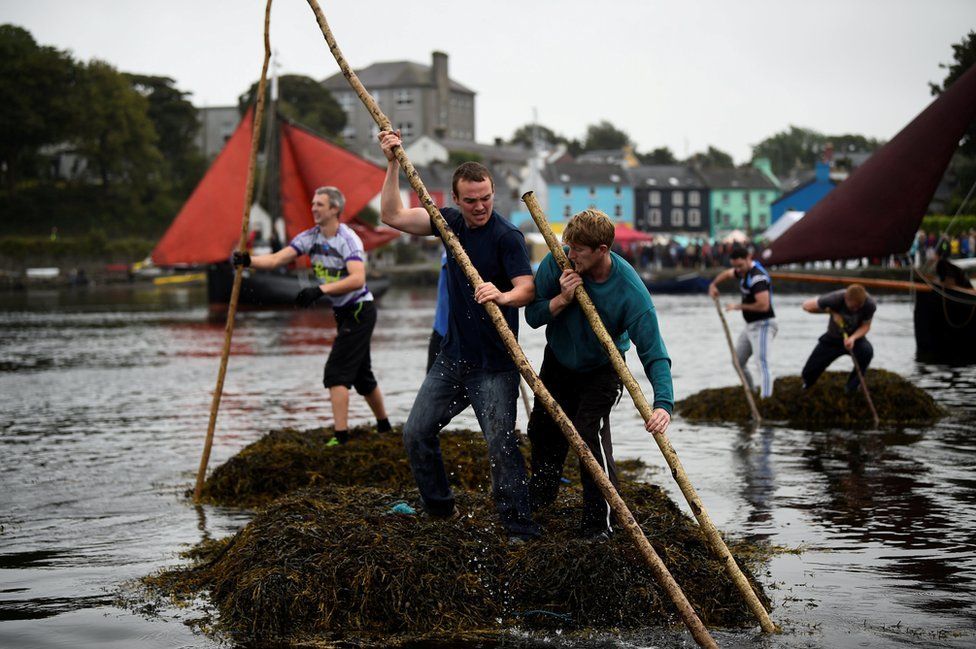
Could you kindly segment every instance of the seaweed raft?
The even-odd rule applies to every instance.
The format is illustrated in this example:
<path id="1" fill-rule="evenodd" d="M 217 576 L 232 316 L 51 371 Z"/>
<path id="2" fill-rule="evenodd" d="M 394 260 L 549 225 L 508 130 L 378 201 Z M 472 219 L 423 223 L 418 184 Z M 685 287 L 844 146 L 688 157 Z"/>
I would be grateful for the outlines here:
<path id="1" fill-rule="evenodd" d="M 808 390 L 802 390 L 802 378 L 795 376 L 776 378 L 772 397 L 756 401 L 763 421 L 786 422 L 794 428 L 815 428 L 828 427 L 867 428 L 873 424 L 871 413 L 861 390 L 847 395 L 844 390 L 848 372 L 827 372 Z M 893 372 L 871 368 L 865 376 L 882 425 L 923 425 L 930 424 L 947 414 L 929 394 Z M 745 422 L 750 420 L 751 414 L 741 386 L 701 390 L 676 404 L 676 412 L 690 421 L 724 421 Z"/>
<path id="2" fill-rule="evenodd" d="M 676 611 L 623 533 L 601 543 L 579 539 L 577 525 L 582 505 L 577 473 L 566 471 L 570 481 L 553 507 L 537 515 L 545 530 L 543 539 L 515 546 L 507 545 L 488 492 L 486 449 L 478 433 L 445 433 L 446 464 L 454 468 L 459 515 L 449 521 L 396 513 L 399 503 L 419 504 L 396 435 L 364 434 L 345 446 L 328 446 L 325 433 L 274 432 L 214 472 L 207 486 L 215 500 L 215 478 L 234 463 L 238 477 L 226 484 L 254 486 L 255 482 L 240 480 L 245 454 L 253 469 L 258 456 L 266 469 L 276 446 L 288 458 L 275 466 L 298 468 L 289 484 L 305 484 L 269 504 L 232 538 L 201 543 L 188 554 L 193 563 L 145 578 L 145 583 L 162 594 L 192 599 L 206 592 L 216 612 L 212 628 L 237 641 L 302 643 L 346 639 L 391 643 L 400 638 L 493 636 L 515 626 L 527 629 L 635 629 L 679 623 Z M 753 626 L 753 617 L 707 546 L 695 522 L 681 512 L 659 487 L 632 479 L 643 467 L 638 463 L 623 463 L 621 491 L 637 520 L 706 625 L 725 627 Z M 764 603 L 769 601 L 749 569 L 763 554 L 741 543 L 730 546 Z M 312 456 L 305 462 L 295 457 L 303 439 Z M 254 491 L 241 500 L 254 504 L 264 500 Z M 284 476 L 278 476 L 271 487 L 280 489 Z M 307 465 L 320 461 L 317 471 L 309 473 Z M 403 463 L 405 473 L 389 468 Z M 351 484 L 358 480 L 380 484 Z"/>

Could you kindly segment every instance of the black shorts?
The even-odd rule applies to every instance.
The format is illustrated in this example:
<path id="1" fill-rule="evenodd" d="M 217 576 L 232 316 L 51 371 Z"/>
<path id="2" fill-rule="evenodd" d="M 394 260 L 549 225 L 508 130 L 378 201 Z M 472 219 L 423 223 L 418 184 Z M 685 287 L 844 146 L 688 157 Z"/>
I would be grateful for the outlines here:
<path id="1" fill-rule="evenodd" d="M 337 335 L 325 365 L 323 377 L 323 383 L 326 388 L 341 385 L 347 388 L 354 387 L 359 394 L 366 395 L 376 389 L 377 383 L 371 369 L 370 345 L 372 333 L 376 323 L 376 310 L 373 301 L 365 301 L 346 307 L 333 309 L 337 325 Z"/>

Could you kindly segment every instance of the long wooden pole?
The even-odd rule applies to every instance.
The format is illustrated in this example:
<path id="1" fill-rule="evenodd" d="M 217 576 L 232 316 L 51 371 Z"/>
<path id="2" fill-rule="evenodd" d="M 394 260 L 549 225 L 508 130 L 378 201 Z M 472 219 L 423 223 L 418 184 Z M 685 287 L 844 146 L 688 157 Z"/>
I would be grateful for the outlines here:
<path id="1" fill-rule="evenodd" d="M 673 476 L 696 518 L 715 556 L 720 560 L 728 575 L 740 592 L 764 631 L 770 633 L 776 630 L 767 612 L 733 558 L 692 485 L 665 432 L 652 435 L 671 470 Z M 576 299 L 609 357 L 614 367 L 631 396 L 645 422 L 651 418 L 653 409 L 606 329 L 591 299 L 581 284 L 575 291 Z M 527 192 L 522 198 L 548 245 L 555 261 L 563 269 L 570 268 L 570 262 L 551 229 L 540 205 L 532 192 Z"/>
<path id="2" fill-rule="evenodd" d="M 227 367 L 242 279 L 243 267 L 239 266 L 235 268 L 235 275 L 228 310 L 223 347 L 216 385 L 213 395 L 207 433 L 194 489 L 194 501 L 199 502 L 203 487 L 210 456 L 216 423 Z M 254 189 L 254 181 L 258 146 L 260 141 L 260 131 L 263 118 L 267 72 L 270 58 L 270 17 L 272 0 L 267 0 L 264 27 L 264 59 L 259 84 L 253 125 L 251 147 L 245 192 L 244 210 L 238 249 L 243 252 L 246 248 L 249 226 L 249 215 Z"/>
<path id="3" fill-rule="evenodd" d="M 761 417 L 755 402 L 754 396 L 748 385 L 744 370 L 739 361 L 733 344 L 729 327 L 718 297 L 713 298 L 724 332 L 730 352 L 733 365 L 738 375 L 746 397 L 754 422 L 758 425 L 761 421 Z"/>
<path id="4" fill-rule="evenodd" d="M 849 353 L 873 417 L 874 427 L 878 429 L 880 421 L 879 417 L 872 400 L 865 377 L 855 356 L 852 348 Z M 845 323 L 841 315 L 833 311 L 828 309 L 828 312 L 840 329 L 844 341 L 848 340 L 848 335 L 845 329 Z"/>
<path id="5" fill-rule="evenodd" d="M 858 283 L 867 287 L 893 289 L 921 292 L 928 292 L 934 290 L 926 284 L 907 281 L 866 278 L 843 276 L 820 275 L 805 273 L 774 272 L 769 273 L 771 278 L 784 281 L 791 281 L 821 283 L 846 284 Z"/>
<path id="6" fill-rule="evenodd" d="M 528 362 L 497 305 L 489 301 L 483 305 L 502 339 L 517 368 L 561 430 L 610 505 L 621 524 L 634 541 L 654 576 L 668 594 L 696 642 L 702 647 L 717 647 L 678 585 L 649 542 L 640 527 L 585 443 Z M 473 287 L 477 288 L 483 281 L 454 234 L 447 225 L 402 147 L 397 147 L 393 152 L 446 245 Z M 343 73 L 381 130 L 393 130 L 390 122 L 366 90 L 339 50 L 325 17 L 316 0 L 308 0 L 327 43 Z"/>

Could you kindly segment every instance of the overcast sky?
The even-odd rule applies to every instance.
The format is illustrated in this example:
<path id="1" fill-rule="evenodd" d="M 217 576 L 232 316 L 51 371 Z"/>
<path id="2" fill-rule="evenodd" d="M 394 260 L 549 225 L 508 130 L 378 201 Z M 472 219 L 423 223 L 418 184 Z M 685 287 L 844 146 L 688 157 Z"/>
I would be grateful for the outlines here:
<path id="1" fill-rule="evenodd" d="M 976 0 L 563 0 L 495 0 L 481 3 L 453 1 L 319 0 L 341 49 L 354 69 L 380 61 L 409 60 L 429 65 L 432 49 L 448 52 L 450 77 L 476 91 L 476 139 L 507 138 L 537 112 L 539 122 L 568 137 L 584 137 L 587 125 L 606 119 L 629 134 L 641 152 L 668 145 L 680 158 L 712 145 L 731 154 L 740 163 L 751 158 L 751 146 L 792 124 L 831 134 L 856 133 L 888 140 L 931 101 L 927 83 L 945 78 L 938 64 L 952 61 L 952 46 L 976 27 Z M 264 0 L 169 0 L 161 3 L 118 0 L 0 0 L 0 21 L 27 28 L 39 43 L 67 50 L 80 60 L 101 59 L 124 71 L 170 76 L 199 105 L 230 105 L 260 75 Z M 278 51 L 281 73 L 296 73 L 322 79 L 338 71 L 306 0 L 274 0 L 271 27 L 272 46 Z"/>

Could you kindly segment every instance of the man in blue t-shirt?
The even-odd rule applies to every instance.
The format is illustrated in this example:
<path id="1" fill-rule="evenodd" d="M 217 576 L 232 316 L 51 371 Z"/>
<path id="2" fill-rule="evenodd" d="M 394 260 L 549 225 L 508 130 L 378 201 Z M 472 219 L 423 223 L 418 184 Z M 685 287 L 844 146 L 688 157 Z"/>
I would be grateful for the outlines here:
<path id="1" fill-rule="evenodd" d="M 614 223 L 605 213 L 591 209 L 571 217 L 562 235 L 569 248 L 568 255 L 574 268 L 561 271 L 550 253 L 541 261 L 536 277 L 536 300 L 525 309 L 526 322 L 535 329 L 545 324 L 547 342 L 540 378 L 569 418 L 612 483 L 617 484 L 608 415 L 620 396 L 622 384 L 605 350 L 575 298 L 575 288 L 582 284 L 593 302 L 602 321 L 621 353 L 628 351 L 632 340 L 654 392 L 653 412 L 645 427 L 651 433 L 665 433 L 673 410 L 673 392 L 670 360 L 659 330 L 654 306 L 644 283 L 627 260 L 610 251 L 614 238 Z M 532 474 L 529 495 L 534 509 L 552 504 L 556 498 L 568 449 L 568 441 L 537 399 L 529 419 L 528 434 L 531 441 Z M 581 466 L 584 505 L 580 533 L 588 539 L 607 539 L 612 532 L 610 508 L 590 474 Z"/>
<path id="2" fill-rule="evenodd" d="M 443 208 L 440 212 L 484 282 L 473 289 L 456 260 L 448 254 L 446 280 L 449 307 L 447 329 L 438 357 L 422 384 L 403 430 L 405 448 L 426 512 L 436 517 L 451 517 L 454 513 L 454 498 L 443 463 L 438 432 L 470 404 L 473 409 L 487 441 L 490 458 L 493 498 L 510 539 L 521 541 L 539 535 L 539 527 L 531 520 L 526 473 L 515 430 L 519 374 L 482 304 L 495 302 L 515 336 L 518 331 L 518 309 L 535 297 L 531 268 L 522 233 L 493 210 L 494 185 L 487 168 L 471 161 L 456 168 L 452 181 L 452 197 L 459 209 Z M 399 191 L 399 165 L 392 150 L 402 145 L 398 132 L 383 131 L 377 136 L 389 165 L 381 195 L 381 220 L 394 228 L 415 235 L 441 235 L 424 208 L 404 208 Z"/>
<path id="3" fill-rule="evenodd" d="M 726 303 L 726 311 L 741 310 L 747 325 L 736 341 L 735 352 L 750 389 L 755 390 L 752 377 L 747 365 L 749 358 L 755 354 L 760 374 L 760 398 L 769 398 L 773 392 L 774 377 L 771 365 L 772 351 L 772 342 L 778 331 L 772 304 L 771 278 L 765 268 L 753 258 L 751 251 L 743 246 L 735 244 L 730 254 L 731 268 L 720 272 L 709 285 L 709 295 L 714 298 L 719 296 L 717 285 L 733 277 L 738 280 L 741 296 L 741 304 Z"/>
<path id="4" fill-rule="evenodd" d="M 870 330 L 872 320 L 877 308 L 875 301 L 861 284 L 851 284 L 847 288 L 834 291 L 805 301 L 801 306 L 805 311 L 813 314 L 830 313 L 827 332 L 821 336 L 802 370 L 803 388 L 811 387 L 831 363 L 842 355 L 853 354 L 862 372 L 866 372 L 873 357 L 873 348 L 866 336 Z M 860 382 L 856 368 L 850 371 L 845 389 L 848 394 L 855 393 Z M 843 321 L 843 329 L 838 322 L 837 318 Z"/>

